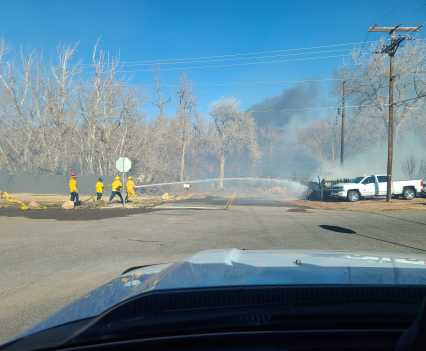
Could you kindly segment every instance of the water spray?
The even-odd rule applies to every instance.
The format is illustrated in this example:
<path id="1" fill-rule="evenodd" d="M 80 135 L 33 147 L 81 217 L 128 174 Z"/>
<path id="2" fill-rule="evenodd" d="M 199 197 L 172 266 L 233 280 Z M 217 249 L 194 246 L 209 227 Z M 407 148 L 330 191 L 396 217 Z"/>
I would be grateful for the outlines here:
<path id="1" fill-rule="evenodd" d="M 223 182 L 234 181 L 259 182 L 270 182 L 277 183 L 282 185 L 291 183 L 295 184 L 299 184 L 299 183 L 285 179 L 273 178 L 249 177 L 233 177 L 231 178 L 223 178 Z M 192 180 L 184 181 L 168 182 L 152 184 L 140 185 L 134 186 L 137 188 L 143 188 L 156 187 L 172 185 L 194 184 L 214 182 L 219 182 L 222 178 L 205 178 L 207 179 Z"/>
<path id="2" fill-rule="evenodd" d="M 211 178 L 181 181 L 159 183 L 151 184 L 137 185 L 136 188 L 151 188 L 164 186 L 183 185 L 185 188 L 185 185 L 194 184 L 218 183 L 222 181 L 227 183 L 231 182 L 250 183 L 257 183 L 256 186 L 260 183 L 274 185 L 281 188 L 286 190 L 287 192 L 285 196 L 293 198 L 300 198 L 306 191 L 307 187 L 300 183 L 299 182 L 286 179 L 274 178 L 250 177 L 231 177 L 229 178 Z"/>

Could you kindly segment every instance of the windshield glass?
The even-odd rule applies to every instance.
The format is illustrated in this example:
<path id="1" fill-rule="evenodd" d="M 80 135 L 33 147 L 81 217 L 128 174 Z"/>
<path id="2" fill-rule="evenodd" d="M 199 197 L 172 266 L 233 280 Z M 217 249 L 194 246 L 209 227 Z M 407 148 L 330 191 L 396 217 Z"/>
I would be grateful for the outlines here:
<path id="1" fill-rule="evenodd" d="M 426 194 L 423 181 L 426 176 L 426 30 L 420 27 L 426 20 L 425 0 L 409 0 L 393 8 L 385 1 L 300 1 L 186 0 L 70 1 L 48 0 L 36 2 L 17 0 L 3 3 L 0 25 L 0 293 L 0 344 L 82 298 L 86 301 L 79 316 L 95 314 L 134 294 L 171 287 L 178 289 L 211 286 L 272 284 L 292 285 L 351 284 L 357 282 L 384 284 L 424 283 Z M 130 267 L 162 264 L 154 279 L 145 269 L 143 276 L 124 281 L 121 273 Z M 97 302 L 86 303 L 94 289 Z M 171 272 L 172 267 L 185 263 L 185 269 Z M 341 253 L 362 259 L 342 258 Z M 122 290 L 111 288 L 118 282 Z"/>
<path id="2" fill-rule="evenodd" d="M 350 182 L 353 183 L 359 183 L 366 177 L 358 177 L 350 179 Z"/>

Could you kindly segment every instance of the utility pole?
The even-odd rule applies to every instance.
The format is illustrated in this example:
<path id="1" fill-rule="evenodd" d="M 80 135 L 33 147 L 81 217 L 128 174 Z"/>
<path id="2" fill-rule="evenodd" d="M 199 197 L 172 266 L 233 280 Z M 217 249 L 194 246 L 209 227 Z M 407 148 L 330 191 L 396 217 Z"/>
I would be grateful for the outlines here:
<path id="1" fill-rule="evenodd" d="M 339 155 L 338 150 L 339 145 L 340 141 L 339 136 L 339 130 L 340 124 L 339 122 L 341 114 L 340 110 L 340 106 L 338 106 L 336 111 L 336 115 L 334 129 L 333 128 L 334 132 L 333 135 L 334 135 L 333 154 L 333 161 L 337 162 L 338 156 Z"/>
<path id="2" fill-rule="evenodd" d="M 387 184 L 386 201 L 390 203 L 392 196 L 392 177 L 393 173 L 394 137 L 394 82 L 395 78 L 393 74 L 393 59 L 395 53 L 391 54 L 389 52 L 389 89 L 388 96 L 389 100 L 388 105 L 388 143 L 387 166 Z"/>
<path id="3" fill-rule="evenodd" d="M 345 80 L 343 80 L 342 83 L 342 92 L 341 111 L 341 129 L 340 148 L 341 146 L 340 153 L 340 165 L 343 166 L 344 162 L 344 142 L 345 144 L 344 138 L 345 118 Z"/>
<path id="4" fill-rule="evenodd" d="M 399 32 L 416 32 L 420 30 L 422 26 L 412 27 L 403 27 L 399 25 L 391 27 L 381 27 L 373 26 L 368 29 L 369 32 L 385 32 L 390 34 L 390 43 L 381 49 L 380 53 L 386 53 L 389 57 L 389 91 L 388 114 L 388 140 L 387 163 L 387 188 L 386 201 L 390 203 L 392 195 L 392 177 L 393 161 L 394 139 L 394 87 L 395 77 L 393 71 L 393 59 L 400 45 L 407 37 L 398 35 Z"/>

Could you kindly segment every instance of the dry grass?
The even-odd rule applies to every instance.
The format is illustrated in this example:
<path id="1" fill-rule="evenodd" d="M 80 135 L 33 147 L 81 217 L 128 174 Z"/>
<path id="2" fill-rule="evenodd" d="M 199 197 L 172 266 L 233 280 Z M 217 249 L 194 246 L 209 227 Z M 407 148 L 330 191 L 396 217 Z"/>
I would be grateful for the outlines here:
<path id="1" fill-rule="evenodd" d="M 374 200 L 365 200 L 354 203 L 345 202 L 343 201 L 328 202 L 301 200 L 287 200 L 285 201 L 296 206 L 300 206 L 313 209 L 357 211 L 364 212 L 374 212 L 400 210 L 415 210 L 426 211 L 426 198 L 417 198 L 410 201 L 399 199 L 393 199 L 391 203 L 387 203 L 384 199 Z M 186 194 L 176 195 L 170 194 L 165 196 L 157 195 L 147 195 L 137 196 L 131 199 L 131 202 L 126 204 L 125 207 L 130 208 L 151 208 L 162 204 L 189 199 L 202 199 L 209 195 L 208 193 L 184 193 Z M 55 207 L 61 207 L 62 203 L 69 200 L 69 195 L 47 194 L 16 193 L 11 195 L 15 198 L 27 204 L 34 200 L 42 206 Z M 104 202 L 96 202 L 94 196 L 84 195 L 81 197 L 82 207 L 95 208 L 114 208 L 123 206 L 116 200 L 111 204 Z M 8 203 L 0 199 L 0 207 L 15 207 L 18 205 Z M 224 193 L 220 195 L 226 198 L 231 197 L 232 193 Z M 280 194 L 275 194 L 274 199 L 285 198 Z M 238 193 L 237 197 L 244 198 L 244 194 Z M 104 201 L 108 199 L 108 193 L 103 197 Z"/>
<path id="2" fill-rule="evenodd" d="M 130 208 L 152 207 L 157 206 L 163 203 L 185 200 L 191 198 L 192 194 L 188 193 L 183 195 L 178 195 L 168 194 L 165 196 L 156 196 L 148 195 L 138 196 L 131 198 L 131 202 L 126 204 L 125 207 Z M 27 204 L 34 201 L 43 206 L 54 207 L 60 207 L 64 202 L 69 200 L 69 195 L 51 194 L 42 194 L 20 193 L 9 194 L 14 198 Z M 110 208 L 123 207 L 116 199 L 110 205 L 107 201 L 110 194 L 105 194 L 103 201 L 97 202 L 94 195 L 86 195 L 80 196 L 80 200 L 82 203 L 82 207 L 96 208 Z M 0 199 L 0 207 L 16 207 L 17 205 Z"/>
<path id="3" fill-rule="evenodd" d="M 69 195 L 49 194 L 43 194 L 21 193 L 13 193 L 12 196 L 17 199 L 24 202 L 36 201 L 44 204 L 51 203 L 56 204 L 54 203 L 60 204 L 65 201 L 69 200 Z M 85 198 L 85 196 L 82 197 Z"/>
<path id="4" fill-rule="evenodd" d="M 353 203 L 341 201 L 332 202 L 330 201 L 325 202 L 304 200 L 295 200 L 289 201 L 295 205 L 302 206 L 313 209 L 334 210 L 341 210 L 365 212 L 369 212 L 403 210 L 421 210 L 426 211 L 426 198 L 417 198 L 412 200 L 393 199 L 390 203 L 386 203 L 385 199 L 365 200 Z"/>

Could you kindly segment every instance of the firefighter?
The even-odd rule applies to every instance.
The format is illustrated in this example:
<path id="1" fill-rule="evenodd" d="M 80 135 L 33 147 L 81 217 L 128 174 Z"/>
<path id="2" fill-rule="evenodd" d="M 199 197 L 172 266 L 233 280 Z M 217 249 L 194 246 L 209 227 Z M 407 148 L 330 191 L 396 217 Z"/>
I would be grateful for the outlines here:
<path id="1" fill-rule="evenodd" d="M 102 199 L 104 188 L 103 178 L 102 180 L 101 176 L 96 183 L 96 191 L 97 199 L 98 201 Z"/>
<path id="2" fill-rule="evenodd" d="M 129 198 L 133 197 L 136 195 L 135 184 L 132 176 L 129 176 L 127 181 L 126 184 L 126 197 L 125 201 L 128 202 L 129 202 Z"/>
<path id="3" fill-rule="evenodd" d="M 74 203 L 74 207 L 78 206 L 80 204 L 78 191 L 77 176 L 75 172 L 71 172 L 71 175 L 69 180 L 69 184 L 70 200 L 71 201 Z"/>
<path id="4" fill-rule="evenodd" d="M 122 204 L 124 205 L 124 201 L 121 192 L 122 186 L 123 186 L 119 176 L 117 174 L 114 179 L 112 183 L 112 190 L 111 195 L 109 199 L 109 202 L 113 202 L 112 201 L 115 196 L 118 196 L 120 199 Z"/>

